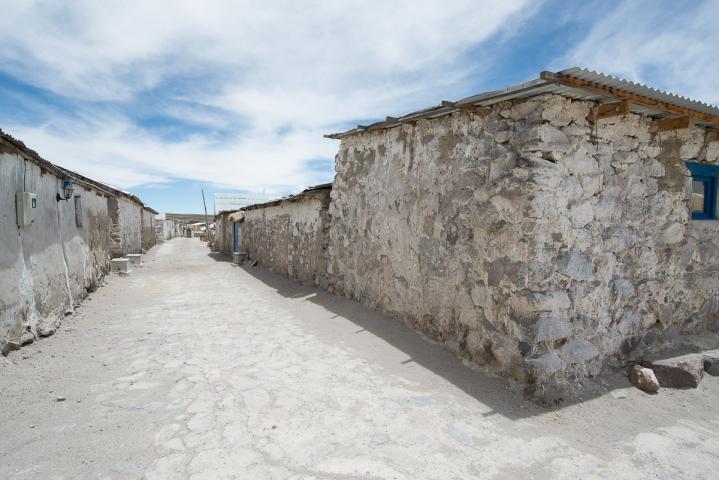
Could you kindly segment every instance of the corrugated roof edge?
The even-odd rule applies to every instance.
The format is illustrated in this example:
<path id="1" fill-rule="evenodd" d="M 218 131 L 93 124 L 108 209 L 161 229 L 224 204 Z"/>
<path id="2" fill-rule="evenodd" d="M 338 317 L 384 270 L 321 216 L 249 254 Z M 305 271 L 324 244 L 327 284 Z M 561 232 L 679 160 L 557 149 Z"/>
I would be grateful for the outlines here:
<path id="1" fill-rule="evenodd" d="M 244 211 L 253 210 L 261 208 L 266 208 L 279 205 L 283 203 L 299 201 L 307 194 L 312 192 L 326 189 L 331 191 L 332 187 L 332 183 L 326 183 L 306 188 L 298 194 L 291 195 L 275 200 L 246 206 L 239 209 L 238 211 Z"/>
<path id="2" fill-rule="evenodd" d="M 104 194 L 116 197 L 120 196 L 128 198 L 143 208 L 157 214 L 158 212 L 147 206 L 136 196 L 128 192 L 123 191 L 73 171 L 52 163 L 41 156 L 34 150 L 26 146 L 22 141 L 17 139 L 0 129 L 0 138 L 10 144 L 18 150 L 25 154 L 26 158 L 49 170 L 53 171 L 57 176 L 65 176 L 82 182 L 100 192 Z"/>
<path id="3" fill-rule="evenodd" d="M 571 76 L 596 83 L 605 85 L 611 83 L 620 85 L 611 85 L 620 89 L 628 91 L 637 90 L 647 93 L 651 93 L 657 96 L 670 98 L 675 105 L 693 109 L 699 112 L 715 115 L 719 115 L 719 106 L 680 95 L 667 91 L 658 89 L 647 85 L 623 79 L 619 77 L 602 73 L 597 71 L 578 67 L 573 67 L 558 72 L 559 75 Z M 651 98 L 649 95 L 643 95 Z"/>
<path id="4" fill-rule="evenodd" d="M 347 131 L 323 135 L 327 138 L 336 139 L 370 130 L 390 128 L 408 123 L 415 123 L 418 119 L 429 118 L 434 118 L 460 111 L 464 108 L 477 106 L 481 104 L 488 105 L 502 101 L 503 97 L 515 96 L 524 93 L 523 99 L 548 92 L 545 87 L 551 87 L 555 83 L 539 78 L 519 84 L 467 97 L 454 102 L 444 101 L 439 105 L 412 112 L 399 117 L 388 116 L 386 120 L 376 122 L 368 126 L 360 125 Z M 710 115 L 719 116 L 719 107 L 664 91 L 580 67 L 573 67 L 556 73 L 555 75 L 571 76 L 600 85 L 605 85 L 621 90 L 626 90 L 632 93 L 667 103 L 675 104 L 679 107 Z M 573 87 L 577 90 L 583 90 L 579 87 Z"/>

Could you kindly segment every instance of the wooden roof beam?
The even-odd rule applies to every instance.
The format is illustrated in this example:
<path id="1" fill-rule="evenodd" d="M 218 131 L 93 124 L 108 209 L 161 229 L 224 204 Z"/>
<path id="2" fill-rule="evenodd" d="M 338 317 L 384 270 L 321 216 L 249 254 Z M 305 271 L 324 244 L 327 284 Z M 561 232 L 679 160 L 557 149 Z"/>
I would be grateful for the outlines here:
<path id="1" fill-rule="evenodd" d="M 636 104 L 663 111 L 680 115 L 692 117 L 703 122 L 719 126 L 719 116 L 700 112 L 680 106 L 646 97 L 616 88 L 594 83 L 589 81 L 566 75 L 562 75 L 552 72 L 544 71 L 539 75 L 542 80 L 560 85 L 582 89 L 599 95 L 613 97 L 622 100 L 627 100 Z"/>
<path id="2" fill-rule="evenodd" d="M 656 120 L 657 129 L 659 132 L 666 131 L 673 131 L 675 130 L 691 128 L 693 124 L 692 118 L 688 116 L 673 118 L 664 118 Z"/>
<path id="3" fill-rule="evenodd" d="M 586 118 L 589 123 L 594 123 L 601 119 L 624 115 L 630 112 L 630 102 L 627 100 L 623 100 L 617 103 L 601 104 L 594 108 L 590 114 Z"/>

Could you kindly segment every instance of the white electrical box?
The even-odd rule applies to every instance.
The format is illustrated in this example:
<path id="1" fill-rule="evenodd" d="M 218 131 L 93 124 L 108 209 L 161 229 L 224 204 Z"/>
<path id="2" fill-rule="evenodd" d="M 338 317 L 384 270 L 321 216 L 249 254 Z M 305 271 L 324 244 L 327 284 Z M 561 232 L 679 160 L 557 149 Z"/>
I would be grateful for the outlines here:
<path id="1" fill-rule="evenodd" d="M 16 192 L 16 202 L 17 222 L 18 226 L 22 227 L 30 225 L 34 221 L 37 204 L 36 196 L 34 193 L 24 192 Z"/>

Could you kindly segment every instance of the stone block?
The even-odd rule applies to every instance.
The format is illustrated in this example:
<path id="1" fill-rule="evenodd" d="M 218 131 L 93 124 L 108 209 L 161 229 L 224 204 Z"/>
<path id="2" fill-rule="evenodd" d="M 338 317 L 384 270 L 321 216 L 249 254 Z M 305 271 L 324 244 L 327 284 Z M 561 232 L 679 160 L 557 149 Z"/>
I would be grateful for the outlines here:
<path id="1" fill-rule="evenodd" d="M 554 352 L 548 352 L 536 358 L 529 358 L 525 361 L 531 369 L 534 376 L 538 380 L 543 380 L 550 376 L 555 374 L 561 370 L 562 366 L 562 361 Z"/>
<path id="2" fill-rule="evenodd" d="M 238 265 L 242 264 L 243 263 L 248 259 L 248 255 L 247 252 L 233 252 L 233 264 Z"/>
<path id="3" fill-rule="evenodd" d="M 671 358 L 655 360 L 643 360 L 642 365 L 652 369 L 662 387 L 671 388 L 696 388 L 701 380 L 704 370 L 704 360 L 702 354 L 689 354 Z"/>
<path id="4" fill-rule="evenodd" d="M 660 385 L 654 373 L 651 369 L 638 365 L 634 365 L 629 374 L 629 380 L 633 385 L 642 390 L 650 393 L 654 393 L 658 391 L 660 387 Z"/>
<path id="5" fill-rule="evenodd" d="M 571 325 L 568 318 L 552 314 L 542 314 L 537 324 L 535 341 L 553 341 L 562 339 L 568 337 L 571 332 Z"/>
<path id="6" fill-rule="evenodd" d="M 129 261 L 129 265 L 132 266 L 140 266 L 142 263 L 142 254 L 128 254 L 127 257 Z"/>
<path id="7" fill-rule="evenodd" d="M 661 239 L 664 245 L 672 245 L 677 243 L 681 241 L 684 237 L 685 231 L 685 226 L 679 223 L 671 223 L 662 231 L 661 235 Z"/>
<path id="8" fill-rule="evenodd" d="M 571 302 L 566 292 L 562 291 L 552 291 L 550 292 L 523 292 L 516 295 L 510 300 L 510 305 L 516 312 L 523 313 L 546 311 L 555 311 L 570 308 Z"/>
<path id="9" fill-rule="evenodd" d="M 55 333 L 56 329 L 53 325 L 46 325 L 40 324 L 42 325 L 38 325 L 37 330 L 38 336 L 42 338 L 43 337 L 47 337 L 51 336 Z"/>
<path id="10" fill-rule="evenodd" d="M 600 352 L 594 344 L 586 340 L 579 338 L 574 338 L 567 342 L 560 350 L 560 356 L 569 363 L 584 363 L 597 357 Z"/>
<path id="11" fill-rule="evenodd" d="M 589 280 L 593 278 L 593 270 L 591 260 L 586 254 L 573 250 L 560 256 L 558 260 L 559 267 L 561 272 L 566 275 L 577 280 Z"/>
<path id="12" fill-rule="evenodd" d="M 562 163 L 568 171 L 576 175 L 597 174 L 599 173 L 599 164 L 595 158 L 596 153 L 596 149 L 593 145 L 586 142 L 581 142 L 576 150 L 562 159 Z"/>
<path id="13" fill-rule="evenodd" d="M 0 352 L 3 356 L 7 356 L 10 352 L 16 350 L 20 348 L 20 344 L 17 342 L 5 339 L 6 340 L 0 340 Z"/>
<path id="14" fill-rule="evenodd" d="M 719 376 L 719 349 L 703 352 L 703 361 L 704 371 L 708 374 L 714 376 Z"/>
<path id="15" fill-rule="evenodd" d="M 129 258 L 115 258 L 111 260 L 111 272 L 118 273 L 130 273 L 129 264 Z"/>

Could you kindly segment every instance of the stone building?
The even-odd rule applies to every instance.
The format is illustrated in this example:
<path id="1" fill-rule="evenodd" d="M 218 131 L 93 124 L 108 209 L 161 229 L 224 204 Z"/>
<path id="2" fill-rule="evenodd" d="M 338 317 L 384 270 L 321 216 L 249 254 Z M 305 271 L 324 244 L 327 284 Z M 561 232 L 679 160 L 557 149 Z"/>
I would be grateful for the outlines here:
<path id="1" fill-rule="evenodd" d="M 535 81 L 450 102 L 327 137 L 341 140 L 329 208 L 329 222 L 326 257 L 328 289 L 373 307 L 456 349 L 461 357 L 527 384 L 566 383 L 597 375 L 610 359 L 622 359 L 647 335 L 701 331 L 717 327 L 719 282 L 719 222 L 715 219 L 719 173 L 719 108 L 597 73 L 575 68 L 556 73 L 544 72 Z M 274 262 L 266 235 L 248 239 L 250 256 L 270 265 Z M 281 228 L 266 234 L 283 235 Z"/>
<path id="2" fill-rule="evenodd" d="M 306 189 L 300 194 L 264 203 L 241 208 L 243 217 L 229 228 L 225 227 L 226 231 L 232 228 L 236 230 L 237 250 L 247 253 L 249 257 L 277 272 L 283 273 L 300 281 L 322 286 L 326 288 L 329 284 L 327 276 L 328 260 L 328 237 L 329 219 L 328 210 L 330 198 L 331 184 L 324 184 Z"/>
<path id="3" fill-rule="evenodd" d="M 239 249 L 239 244 L 241 240 L 237 237 L 240 231 L 239 227 L 235 227 L 237 223 L 244 221 L 244 214 L 240 211 L 221 211 L 216 215 L 214 219 L 216 227 L 216 234 L 214 247 L 215 251 L 219 252 L 225 255 L 231 256 L 234 251 Z"/>
<path id="4" fill-rule="evenodd" d="M 95 290 L 109 269 L 109 262 L 114 253 L 139 253 L 141 248 L 142 212 L 153 212 L 136 197 L 48 162 L 17 140 L 0 131 L 0 349 L 4 354 L 21 344 L 52 333 L 62 317 L 69 312 L 91 291 Z"/>
<path id="5" fill-rule="evenodd" d="M 160 242 L 181 236 L 183 232 L 182 224 L 175 220 L 165 218 L 161 219 L 155 218 L 154 222 L 156 237 L 156 242 Z"/>

